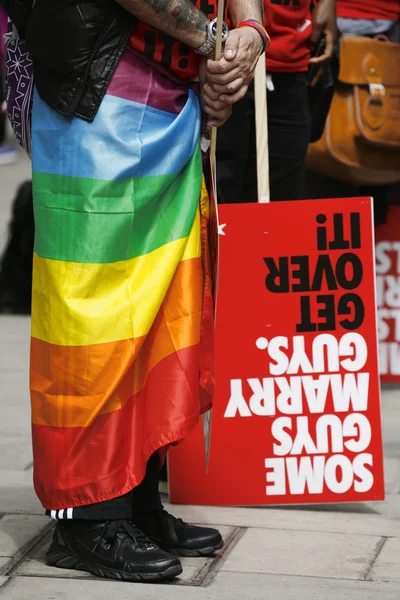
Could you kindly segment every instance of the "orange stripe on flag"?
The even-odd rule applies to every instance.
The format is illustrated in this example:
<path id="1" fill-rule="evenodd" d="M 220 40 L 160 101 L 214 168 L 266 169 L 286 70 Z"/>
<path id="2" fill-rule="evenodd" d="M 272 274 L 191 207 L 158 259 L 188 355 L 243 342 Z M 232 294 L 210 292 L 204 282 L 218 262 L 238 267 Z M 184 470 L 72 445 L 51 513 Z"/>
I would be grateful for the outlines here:
<path id="1" fill-rule="evenodd" d="M 58 346 L 32 338 L 31 382 L 32 422 L 38 425 L 46 425 L 54 427 L 88 427 L 99 416 L 121 409 L 131 397 L 142 390 L 152 369 L 166 357 L 182 349 L 198 344 L 200 340 L 200 327 L 202 308 L 203 277 L 201 259 L 193 258 L 180 263 L 153 325 L 148 335 L 134 339 L 87 346 Z"/>

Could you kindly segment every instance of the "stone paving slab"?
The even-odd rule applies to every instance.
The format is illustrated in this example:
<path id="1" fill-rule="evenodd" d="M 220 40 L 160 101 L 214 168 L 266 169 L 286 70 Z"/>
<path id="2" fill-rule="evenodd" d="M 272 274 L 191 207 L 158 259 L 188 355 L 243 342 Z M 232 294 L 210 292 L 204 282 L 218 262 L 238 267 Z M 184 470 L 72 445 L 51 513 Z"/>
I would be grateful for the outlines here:
<path id="1" fill-rule="evenodd" d="M 0 521 L 0 557 L 12 557 L 32 539 L 37 536 L 40 532 L 48 523 L 48 518 L 44 516 L 39 516 L 25 515 L 21 516 L 13 515 L 5 515 Z"/>
<path id="2" fill-rule="evenodd" d="M 7 420 L 1 419 L 0 417 L 0 440 L 4 439 L 4 436 L 12 437 L 13 436 L 17 437 L 22 436 L 29 437 L 29 443 L 25 444 L 27 448 L 21 448 L 21 452 L 31 451 L 31 446 L 32 446 L 30 437 L 31 433 L 31 424 L 28 392 L 26 390 L 26 403 L 22 404 L 21 399 L 18 404 L 10 393 L 5 395 L 9 402 L 9 406 L 7 409 Z M 15 421 L 12 432 L 10 432 L 10 422 Z M 3 392 L 0 384 L 0 392 L 3 397 Z M 15 387 L 13 392 L 15 395 Z"/>
<path id="3" fill-rule="evenodd" d="M 44 511 L 33 489 L 32 474 L 32 470 L 21 471 L 17 471 L 0 469 L 0 480 L 1 484 L 0 491 L 0 513 L 5 513 L 18 514 L 22 513 L 34 515 L 39 515 L 43 516 Z"/>
<path id="4" fill-rule="evenodd" d="M 0 347 L 0 364 L 2 370 L 17 369 L 24 372 L 24 379 L 26 379 L 25 374 L 28 374 L 29 364 L 29 339 L 25 339 L 26 335 L 23 339 L 8 339 L 6 344 L 4 338 Z"/>
<path id="5" fill-rule="evenodd" d="M 186 587 L 167 584 L 149 585 L 97 580 L 85 580 L 16 577 L 0 590 L 0 600 L 30 600 L 35 597 L 44 600 L 76 600 L 82 598 L 86 600 L 109 600 L 113 598 L 120 600 L 188 600 L 188 594 L 191 600 L 399 600 L 400 589 L 398 585 L 367 582 L 342 581 L 336 580 L 263 575 L 226 573 L 220 573 L 212 585 L 206 588 L 192 587 L 189 591 Z"/>
<path id="6" fill-rule="evenodd" d="M 378 557 L 370 574 L 371 581 L 390 582 L 397 583 L 399 588 L 399 599 L 400 597 L 400 538 L 392 538 L 386 540 L 381 552 Z"/>
<path id="7" fill-rule="evenodd" d="M 387 457 L 384 461 L 385 490 L 386 495 L 394 494 L 398 494 L 400 490 L 400 459 L 395 457 Z"/>
<path id="8" fill-rule="evenodd" d="M 351 504 L 342 506 L 328 505 L 312 508 L 308 510 L 303 508 L 236 508 L 172 505 L 167 509 L 187 521 L 194 521 L 200 523 L 207 524 L 215 522 L 243 527 L 248 527 L 296 531 L 336 533 L 344 532 L 357 535 L 400 536 L 400 520 L 393 520 L 390 513 L 398 508 L 400 512 L 400 496 L 388 498 L 387 504 L 394 504 L 384 517 L 379 513 L 385 509 L 381 503 L 362 505 Z"/>
<path id="9" fill-rule="evenodd" d="M 5 576 L 0 576 L 0 588 L 7 582 L 9 578 Z M 1 564 L 0 567 L 2 566 Z"/>
<path id="10" fill-rule="evenodd" d="M 223 571 L 250 573 L 336 578 L 341 579 L 360 579 L 367 573 L 376 553 L 377 548 L 382 538 L 372 536 L 360 536 L 345 534 L 330 534 L 328 538 L 325 533 L 315 532 L 309 532 L 306 536 L 303 532 L 289 531 L 248 529 L 242 540 L 230 554 L 222 567 Z"/>
<path id="11" fill-rule="evenodd" d="M 29 346 L 27 349 L 24 345 L 25 342 L 29 342 L 30 330 L 30 316 L 5 315 L 0 315 L 0 340 L 2 343 L 2 348 L 4 348 L 4 342 L 15 344 L 18 342 L 22 342 L 18 348 L 18 354 L 23 354 L 27 355 L 29 352 Z"/>
<path id="12" fill-rule="evenodd" d="M 7 432 L 1 432 L 0 428 L 0 470 L 7 471 L 23 471 L 33 461 L 32 454 L 31 439 L 29 433 L 22 435 L 10 434 Z"/>

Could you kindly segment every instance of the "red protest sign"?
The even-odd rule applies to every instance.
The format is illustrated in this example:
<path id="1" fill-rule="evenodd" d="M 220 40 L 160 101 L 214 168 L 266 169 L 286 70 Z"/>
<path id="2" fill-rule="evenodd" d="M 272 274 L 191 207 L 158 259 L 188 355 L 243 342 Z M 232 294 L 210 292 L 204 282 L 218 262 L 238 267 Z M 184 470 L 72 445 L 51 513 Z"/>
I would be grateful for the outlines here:
<path id="1" fill-rule="evenodd" d="M 391 206 L 388 214 L 387 223 L 377 226 L 376 231 L 376 263 L 377 285 L 378 323 L 379 345 L 379 355 L 381 378 L 382 382 L 400 382 L 400 206 Z"/>
<path id="2" fill-rule="evenodd" d="M 171 450 L 169 462 L 170 497 L 172 502 L 181 503 L 225 505 L 290 504 L 376 500 L 384 498 L 376 322 L 372 212 L 370 199 L 343 199 L 264 204 L 220 206 L 220 219 L 225 235 L 221 237 L 221 256 L 217 327 L 217 391 L 213 414 L 209 470 L 205 472 L 204 447 L 201 425 L 183 444 Z"/>

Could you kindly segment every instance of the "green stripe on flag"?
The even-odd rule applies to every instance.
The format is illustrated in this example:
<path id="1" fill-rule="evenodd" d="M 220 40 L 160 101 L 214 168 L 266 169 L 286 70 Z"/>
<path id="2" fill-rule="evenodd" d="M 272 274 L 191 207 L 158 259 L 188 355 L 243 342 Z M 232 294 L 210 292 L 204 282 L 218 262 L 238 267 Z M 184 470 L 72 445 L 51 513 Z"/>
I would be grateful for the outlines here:
<path id="1" fill-rule="evenodd" d="M 202 172 L 201 153 L 199 147 L 185 168 L 178 174 L 108 181 L 78 178 L 34 172 L 33 177 L 35 223 L 35 251 L 40 257 L 64 261 L 97 264 L 103 264 L 131 259 L 149 253 L 168 243 L 188 236 L 192 226 L 199 200 Z"/>

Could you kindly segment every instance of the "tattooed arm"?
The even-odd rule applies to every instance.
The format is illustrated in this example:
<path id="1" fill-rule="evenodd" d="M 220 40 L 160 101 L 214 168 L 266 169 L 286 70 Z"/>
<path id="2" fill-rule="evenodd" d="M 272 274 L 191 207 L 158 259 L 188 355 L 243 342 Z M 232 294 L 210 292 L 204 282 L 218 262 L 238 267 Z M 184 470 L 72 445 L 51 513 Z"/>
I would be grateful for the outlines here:
<path id="1" fill-rule="evenodd" d="M 209 21 L 205 14 L 195 7 L 190 0 L 115 0 L 122 6 L 141 20 L 158 29 L 168 34 L 189 46 L 196 48 L 201 46 L 206 40 L 206 29 Z"/>

